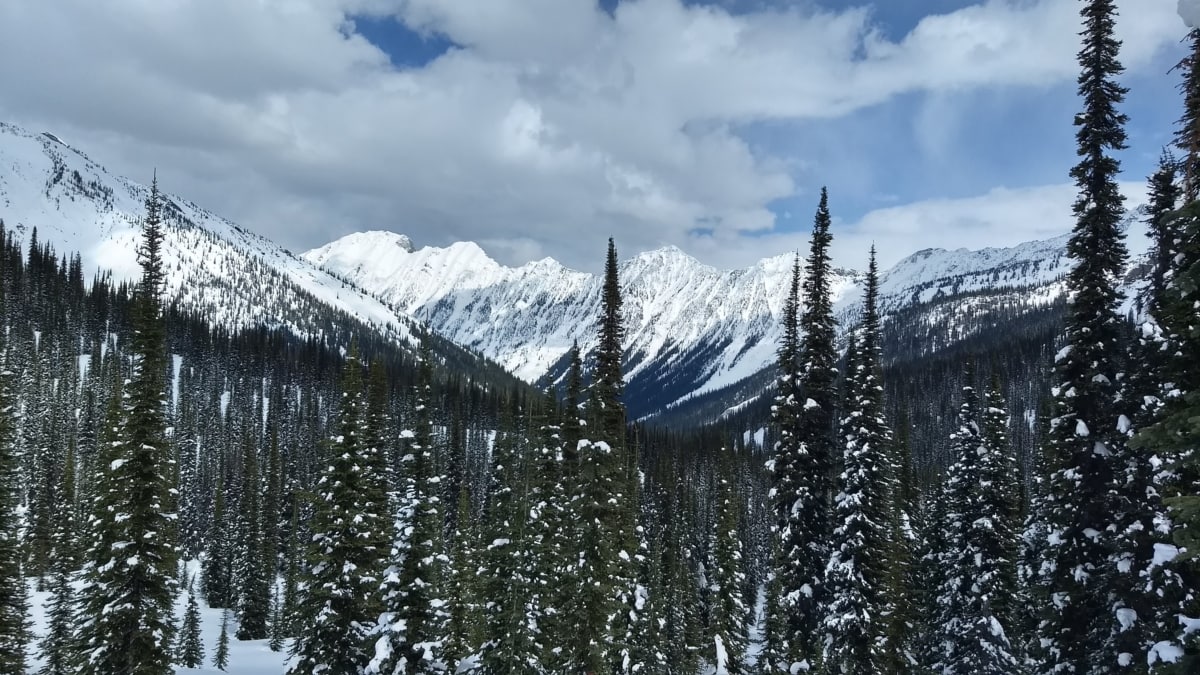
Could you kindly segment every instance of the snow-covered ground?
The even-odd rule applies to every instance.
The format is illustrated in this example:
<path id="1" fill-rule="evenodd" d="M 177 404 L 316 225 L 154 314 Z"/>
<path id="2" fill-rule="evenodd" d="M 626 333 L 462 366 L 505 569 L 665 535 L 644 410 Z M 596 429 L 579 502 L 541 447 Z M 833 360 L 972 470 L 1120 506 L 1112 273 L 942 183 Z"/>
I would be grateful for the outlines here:
<path id="1" fill-rule="evenodd" d="M 230 618 L 229 662 L 227 670 L 221 671 L 212 665 L 221 630 L 222 610 L 209 609 L 200 601 L 202 640 L 205 652 L 205 666 L 199 669 L 177 668 L 178 675 L 219 674 L 223 672 L 227 675 L 280 675 L 285 672 L 285 662 L 288 648 L 286 644 L 281 652 L 272 652 L 268 646 L 268 641 L 240 641 L 233 637 L 236 630 L 236 623 L 231 611 Z M 30 657 L 28 673 L 36 673 L 42 665 L 37 646 L 45 632 L 46 624 L 46 605 L 49 600 L 49 593 L 34 591 L 35 583 L 30 581 L 30 599 L 32 624 L 35 640 L 29 651 Z M 179 599 L 175 614 L 181 623 L 188 596 L 184 592 Z M 194 562 L 189 565 L 189 572 L 198 570 Z"/>

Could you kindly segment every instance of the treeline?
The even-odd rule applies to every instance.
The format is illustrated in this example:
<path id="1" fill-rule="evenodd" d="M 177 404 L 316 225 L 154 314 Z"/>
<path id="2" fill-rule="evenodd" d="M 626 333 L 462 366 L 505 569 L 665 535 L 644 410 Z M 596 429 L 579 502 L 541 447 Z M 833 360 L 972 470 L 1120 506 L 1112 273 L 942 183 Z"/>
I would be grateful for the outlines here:
<path id="1" fill-rule="evenodd" d="M 1200 574 L 1196 556 L 1200 518 L 1200 457 L 1196 453 L 1200 377 L 1196 310 L 1200 302 L 1200 30 L 1190 33 L 1192 52 L 1183 63 L 1185 110 L 1177 141 L 1183 160 L 1165 154 L 1150 182 L 1147 221 L 1154 240 L 1140 314 L 1131 321 L 1120 285 L 1127 263 L 1115 151 L 1125 146 L 1114 2 L 1084 2 L 1079 91 L 1085 109 L 1076 117 L 1079 162 L 1071 172 L 1079 191 L 1068 252 L 1075 264 L 1065 281 L 1068 301 L 1052 354 L 1043 331 L 1057 320 L 1049 307 L 1041 326 L 1033 323 L 1016 353 L 972 355 L 970 343 L 906 373 L 909 381 L 885 386 L 873 255 L 862 317 L 843 362 L 835 351 L 829 297 L 829 211 L 823 193 L 804 277 L 797 260 L 779 356 L 773 471 L 775 555 L 767 593 L 767 632 L 759 672 L 1002 674 L 1197 672 L 1200 667 Z M 1038 414 L 1012 419 L 1006 392 L 1036 402 Z M 925 457 L 923 476 L 914 475 L 914 455 Z"/>

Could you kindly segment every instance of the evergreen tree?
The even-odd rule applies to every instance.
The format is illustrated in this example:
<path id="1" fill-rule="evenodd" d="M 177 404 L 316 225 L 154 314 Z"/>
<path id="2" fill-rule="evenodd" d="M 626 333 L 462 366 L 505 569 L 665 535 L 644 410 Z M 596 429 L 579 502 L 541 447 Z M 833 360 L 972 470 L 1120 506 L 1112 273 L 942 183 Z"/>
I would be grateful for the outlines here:
<path id="1" fill-rule="evenodd" d="M 176 662 L 181 666 L 188 668 L 198 668 L 203 665 L 204 657 L 204 650 L 201 633 L 199 605 L 193 590 L 193 583 L 189 580 L 188 587 L 188 599 L 181 629 Z"/>
<path id="2" fill-rule="evenodd" d="M 127 673 L 150 675 L 172 672 L 168 645 L 172 632 L 176 552 L 172 541 L 174 530 L 169 509 L 173 463 L 165 436 L 165 407 L 167 359 L 164 322 L 158 298 L 164 286 L 160 197 L 155 183 L 148 196 L 139 259 L 143 273 L 134 299 L 134 332 L 130 347 L 135 359 L 132 376 L 126 389 L 116 441 L 107 453 L 112 460 L 101 466 L 90 525 L 92 543 L 84 573 L 78 638 L 85 657 L 79 668 L 81 675 Z"/>
<path id="3" fill-rule="evenodd" d="M 1173 674 L 1191 673 L 1200 668 L 1200 632 L 1193 627 L 1200 625 L 1200 533 L 1200 457 L 1194 440 L 1200 432 L 1195 411 L 1200 408 L 1200 331 L 1195 320 L 1195 309 L 1200 291 L 1200 97 L 1200 30 L 1193 29 L 1189 36 L 1191 51 L 1180 65 L 1184 71 L 1184 111 L 1176 139 L 1184 154 L 1181 164 L 1183 179 L 1180 210 L 1159 215 L 1157 238 L 1170 240 L 1171 266 L 1160 293 L 1152 303 L 1161 330 L 1162 356 L 1159 365 L 1162 383 L 1162 402 L 1151 421 L 1133 440 L 1134 458 L 1143 457 L 1152 464 L 1166 463 L 1171 481 L 1159 481 L 1167 507 L 1172 542 L 1153 542 L 1156 554 L 1147 586 L 1165 596 L 1158 599 L 1160 626 L 1154 626 L 1146 642 L 1154 641 L 1146 660 L 1153 664 L 1163 661 L 1172 663 L 1160 669 Z M 1156 587 L 1166 569 L 1178 575 L 1174 581 L 1183 587 L 1180 596 L 1172 597 Z M 1152 200 L 1151 214 L 1160 210 Z M 1133 560 L 1143 562 L 1144 555 Z"/>
<path id="4" fill-rule="evenodd" d="M 369 643 L 368 638 L 376 617 L 370 613 L 373 603 L 372 596 L 380 580 L 368 574 L 376 565 L 380 552 L 367 545 L 372 532 L 368 524 L 380 515 L 365 508 L 363 437 L 363 398 L 362 365 L 358 358 L 357 347 L 353 345 L 343 373 L 341 406 L 336 434 L 330 441 L 330 456 L 317 487 L 317 499 L 307 573 L 303 582 L 297 624 L 300 631 L 292 647 L 293 657 L 288 675 L 318 675 L 327 671 L 352 675 L 361 671 Z"/>
<path id="5" fill-rule="evenodd" d="M 29 639 L 27 620 L 28 602 L 21 562 L 20 537 L 20 526 L 17 508 L 19 504 L 18 460 L 14 443 L 14 424 L 15 408 L 12 389 L 12 376 L 7 343 L 0 352 L 0 672 L 25 673 L 26 649 Z M 0 275 L 0 311 L 4 306 L 3 275 Z M 0 340 L 7 341 L 1 330 Z"/>
<path id="6" fill-rule="evenodd" d="M 918 666 L 920 649 L 920 610 L 922 579 L 917 558 L 920 554 L 921 536 L 916 521 L 919 500 L 913 472 L 910 439 L 911 425 L 906 411 L 902 410 L 897 419 L 897 431 L 893 447 L 895 452 L 894 471 L 896 475 L 896 488 L 893 492 L 890 519 L 892 545 L 888 553 L 890 565 L 888 588 L 887 632 L 885 652 L 888 656 L 887 668 L 891 672 L 907 672 Z"/>
<path id="7" fill-rule="evenodd" d="M 1121 517 L 1125 496 L 1116 476 L 1128 453 L 1123 434 L 1129 422 L 1119 391 L 1124 327 L 1118 309 L 1121 297 L 1117 283 L 1124 269 L 1126 252 L 1120 227 L 1124 203 L 1117 181 L 1119 162 L 1109 153 L 1125 148 L 1124 116 L 1117 109 L 1127 91 L 1115 81 L 1123 69 L 1118 60 L 1119 43 L 1113 36 L 1116 11 L 1114 0 L 1091 0 L 1083 5 L 1083 46 L 1079 54 L 1079 91 L 1085 109 L 1076 117 L 1079 162 L 1071 171 L 1079 191 L 1074 207 L 1076 222 L 1066 250 L 1075 263 L 1067 279 L 1069 303 L 1064 346 L 1055 361 L 1054 411 L 1047 446 L 1055 465 L 1045 498 L 1050 565 L 1044 565 L 1050 597 L 1044 604 L 1046 612 L 1039 629 L 1038 673 L 1102 673 L 1139 659 L 1117 647 L 1118 635 L 1124 630 L 1115 611 L 1128 603 L 1125 584 L 1110 566 L 1115 551 L 1112 533 Z"/>
<path id="8" fill-rule="evenodd" d="M 53 578 L 51 586 L 51 599 L 47 608 L 47 631 L 40 644 L 43 663 L 38 675 L 66 675 L 75 672 L 76 662 L 73 646 L 75 619 L 75 597 L 73 583 L 78 562 L 75 546 L 75 527 L 72 502 L 75 490 L 75 461 L 73 448 L 69 448 L 63 468 L 60 489 L 60 493 L 68 502 L 68 507 L 60 509 L 53 538 L 54 546 L 51 557 L 53 568 Z"/>
<path id="9" fill-rule="evenodd" d="M 989 608 L 1006 633 L 1015 653 L 1021 652 L 1012 638 L 1018 634 L 1016 627 L 1018 611 L 1015 601 L 1018 591 L 1017 568 L 1019 554 L 1021 505 L 1020 500 L 1020 471 L 1015 451 L 1009 437 L 1009 417 L 1008 406 L 998 380 L 995 376 L 985 396 L 981 417 L 981 450 L 979 454 L 979 468 L 980 478 L 978 499 L 985 517 L 971 525 L 983 555 L 978 573 L 979 595 L 987 598 Z"/>
<path id="10" fill-rule="evenodd" d="M 631 507 L 632 476 L 625 441 L 625 411 L 621 399 L 624 385 L 621 369 L 624 331 L 615 245 L 610 238 L 606 261 L 595 375 L 589 402 L 589 440 L 579 442 L 581 494 L 580 507 L 582 530 L 578 575 L 581 586 L 577 595 L 581 621 L 569 647 L 574 667 L 586 672 L 609 672 L 617 666 L 619 649 L 616 638 L 626 633 L 618 623 L 625 620 L 621 607 L 623 595 L 633 589 L 627 547 L 631 533 L 627 520 Z"/>
<path id="11" fill-rule="evenodd" d="M 229 635 L 228 624 L 229 614 L 228 610 L 222 610 L 222 619 L 219 636 L 214 655 L 213 662 L 213 666 L 221 671 L 225 671 L 228 667 L 229 655 Z"/>
<path id="12" fill-rule="evenodd" d="M 443 556 L 439 544 L 443 521 L 438 494 L 439 478 L 434 475 L 433 432 L 429 407 L 432 396 L 432 367 L 429 354 L 424 352 L 419 369 L 417 387 L 415 428 L 402 434 L 408 441 L 401 472 L 397 534 L 392 550 L 392 564 L 385 573 L 380 589 L 384 610 L 376 630 L 378 636 L 373 656 L 367 668 L 367 673 L 383 675 L 414 675 L 436 672 L 438 653 L 445 623 L 444 604 L 437 595 L 442 579 Z"/>
<path id="13" fill-rule="evenodd" d="M 709 572 L 710 589 L 713 599 L 708 624 L 709 646 L 712 650 L 708 654 L 717 675 L 740 675 L 746 671 L 744 662 L 748 640 L 746 630 L 749 614 L 742 594 L 745 583 L 740 526 L 740 510 L 736 493 L 726 476 L 718 476 L 717 515 L 713 563 Z"/>
<path id="14" fill-rule="evenodd" d="M 987 448 L 978 424 L 980 413 L 978 396 L 968 374 L 959 415 L 959 428 L 952 440 L 952 449 L 957 459 L 948 471 L 946 480 L 947 510 L 944 548 L 938 557 L 944 573 L 937 603 L 937 620 L 941 649 L 937 670 L 946 675 L 1008 675 L 1018 671 L 1018 664 L 993 605 L 1004 600 L 1013 589 L 1002 587 L 1001 578 L 1010 560 L 1006 559 L 1009 542 L 1000 540 L 1010 532 L 1006 524 L 1007 515 L 996 508 L 1000 459 L 989 456 L 1002 453 L 1004 448 Z"/>
<path id="15" fill-rule="evenodd" d="M 862 325 L 859 332 L 852 370 L 848 368 L 842 437 L 844 444 L 842 479 L 834 504 L 832 552 L 825 573 L 828 602 L 822 626 L 824 635 L 823 666 L 829 673 L 838 675 L 884 672 L 886 632 L 884 612 L 887 606 L 887 553 L 891 544 L 887 500 L 890 483 L 890 432 L 883 417 L 882 388 L 880 384 L 880 322 L 878 312 L 878 270 L 872 248 L 865 293 Z"/>
<path id="16" fill-rule="evenodd" d="M 462 663 L 475 653 L 481 643 L 482 625 L 480 594 L 477 579 L 478 569 L 475 552 L 476 540 L 471 510 L 471 498 L 468 486 L 462 482 L 459 489 L 455 526 L 449 570 L 449 583 L 446 595 L 449 603 L 446 632 L 446 640 L 443 650 L 443 656 L 449 672 L 458 672 Z"/>
<path id="17" fill-rule="evenodd" d="M 829 555 L 830 522 L 829 513 L 832 490 L 832 457 L 836 447 L 835 425 L 837 358 L 831 289 L 831 220 L 826 189 L 822 188 L 811 240 L 811 246 L 802 288 L 805 305 L 799 322 L 800 340 L 797 365 L 799 381 L 798 394 L 802 399 L 794 413 L 796 417 L 795 459 L 791 467 L 796 498 L 789 508 L 784 547 L 788 560 L 783 572 L 791 607 L 791 643 L 802 661 L 814 664 L 820 648 L 816 637 L 824 598 L 821 592 L 821 581 Z"/>
<path id="18" fill-rule="evenodd" d="M 232 607 L 235 599 L 233 584 L 233 547 L 230 538 L 231 522 L 227 513 L 224 480 L 219 476 L 214 491 L 214 503 L 211 522 L 208 532 L 206 550 L 202 572 L 201 583 L 204 596 L 209 607 L 222 609 Z"/>
<path id="19" fill-rule="evenodd" d="M 568 670 L 577 658 L 576 650 L 571 647 L 579 637 L 583 622 L 583 605 L 578 602 L 577 590 L 580 584 L 579 549 L 583 528 L 581 509 L 583 490 L 582 466 L 579 453 L 582 428 L 582 412 L 580 408 L 583 386 L 583 367 L 579 347 L 575 343 L 569 353 L 569 365 L 559 434 L 561 451 L 560 478 L 551 499 L 559 512 L 559 534 L 552 556 L 554 563 L 546 592 L 550 605 L 556 610 L 546 626 L 544 664 L 552 672 Z"/>
<path id="20" fill-rule="evenodd" d="M 783 587 L 779 571 L 779 564 L 776 562 L 768 574 L 765 590 L 765 601 L 763 613 L 763 641 L 761 650 L 758 656 L 757 671 L 760 675 L 775 675 L 790 671 L 790 661 L 787 650 L 787 618 L 782 605 Z M 772 538 L 771 560 L 777 561 L 779 557 L 777 541 Z"/>
<path id="21" fill-rule="evenodd" d="M 263 559 L 262 522 L 260 491 L 261 485 L 258 468 L 257 451 L 248 433 L 243 443 L 241 500 L 238 516 L 237 558 L 235 564 L 235 583 L 238 595 L 237 608 L 238 628 L 235 637 L 240 640 L 260 640 L 268 637 L 268 623 L 270 611 L 270 593 L 271 579 L 267 578 L 268 566 Z"/>
<path id="22" fill-rule="evenodd" d="M 803 633 L 799 624 L 807 618 L 808 614 L 795 608 L 803 594 L 802 587 L 806 587 L 811 597 L 814 587 L 808 578 L 804 563 L 812 551 L 804 537 L 810 533 L 802 520 L 793 532 L 793 511 L 797 506 L 801 483 L 811 478 L 801 474 L 806 467 L 799 456 L 801 451 L 800 426 L 802 408 L 799 315 L 801 280 L 801 267 L 798 255 L 793 263 L 789 292 L 783 309 L 781 338 L 777 353 L 778 380 L 775 402 L 772 408 L 772 420 L 778 436 L 769 466 L 773 480 L 772 491 L 776 536 L 779 540 L 780 554 L 776 562 L 779 566 L 773 573 L 782 595 L 773 602 L 779 602 L 778 615 L 787 618 L 783 633 L 773 632 L 770 636 L 775 648 L 790 662 L 794 650 L 801 647 L 793 644 L 793 638 L 809 643 L 811 633 Z M 816 495 L 805 493 L 812 500 Z M 808 595 L 804 606 L 808 608 Z"/>
<path id="23" fill-rule="evenodd" d="M 488 638 L 483 651 L 483 665 L 487 672 L 512 674 L 537 672 L 536 636 L 532 634 L 528 603 L 531 593 L 528 571 L 531 567 L 526 538 L 526 515 L 529 510 L 525 500 L 526 475 L 519 459 L 520 451 L 512 410 L 508 410 L 493 449 L 490 501 L 488 505 L 486 547 L 483 553 L 483 571 Z"/>
<path id="24" fill-rule="evenodd" d="M 1148 187 L 1148 206 L 1145 220 L 1152 240 L 1151 260 L 1153 265 L 1148 289 L 1150 314 L 1158 319 L 1160 300 L 1164 295 L 1175 264 L 1176 248 L 1179 235 L 1174 214 L 1180 195 L 1180 189 L 1176 181 L 1179 163 L 1169 152 L 1164 151 L 1154 174 L 1150 177 Z"/>
<path id="25" fill-rule="evenodd" d="M 538 415 L 538 429 L 534 437 L 535 447 L 530 469 L 528 502 L 529 512 L 529 546 L 532 559 L 528 567 L 530 592 L 531 618 L 536 625 L 540 644 L 539 659 L 543 668 L 551 669 L 557 660 L 556 647 L 562 644 L 563 617 L 556 592 L 559 572 L 567 545 L 563 540 L 566 511 L 560 414 L 556 400 L 552 392 L 547 392 Z"/>

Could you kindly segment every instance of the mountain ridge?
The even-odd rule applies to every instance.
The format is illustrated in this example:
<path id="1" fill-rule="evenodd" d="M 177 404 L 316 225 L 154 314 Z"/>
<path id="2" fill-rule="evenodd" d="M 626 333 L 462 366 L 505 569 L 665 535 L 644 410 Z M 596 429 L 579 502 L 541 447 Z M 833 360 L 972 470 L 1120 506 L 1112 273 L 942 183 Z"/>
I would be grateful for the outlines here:
<path id="1" fill-rule="evenodd" d="M 585 354 L 595 346 L 594 317 L 600 304 L 600 276 L 570 269 L 549 258 L 513 268 L 497 263 L 476 245 L 460 242 L 444 247 L 426 246 L 405 251 L 389 250 L 384 264 L 370 245 L 390 236 L 412 240 L 402 235 L 375 232 L 372 239 L 352 234 L 300 255 L 305 259 L 362 287 L 388 303 L 405 309 L 447 338 L 489 356 L 525 381 L 547 385 L 562 379 L 569 348 L 578 343 Z M 626 320 L 626 377 L 631 397 L 646 399 L 634 406 L 639 416 L 650 415 L 706 393 L 727 388 L 769 368 L 774 362 L 781 313 L 795 252 L 767 256 L 752 266 L 724 271 L 701 262 L 674 245 L 635 254 L 619 262 Z M 1026 288 L 1030 307 L 1045 304 L 1062 293 L 1061 280 L 1071 266 L 1065 251 L 1068 234 L 1051 239 L 976 250 L 925 249 L 909 255 L 881 275 L 881 307 L 885 314 L 951 297 Z M 842 335 L 857 322 L 863 273 L 838 267 L 832 278 L 834 305 Z M 936 320 L 953 324 L 953 316 L 940 316 Z"/>

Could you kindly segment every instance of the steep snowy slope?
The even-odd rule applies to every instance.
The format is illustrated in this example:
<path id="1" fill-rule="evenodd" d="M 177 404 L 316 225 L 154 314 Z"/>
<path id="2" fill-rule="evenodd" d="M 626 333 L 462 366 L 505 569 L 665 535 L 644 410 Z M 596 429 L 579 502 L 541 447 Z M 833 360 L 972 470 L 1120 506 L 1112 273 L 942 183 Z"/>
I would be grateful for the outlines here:
<path id="1" fill-rule="evenodd" d="M 549 258 L 514 269 L 497 264 L 473 243 L 415 249 L 407 237 L 385 232 L 354 234 L 302 255 L 305 259 L 368 290 L 390 304 L 411 313 L 454 342 L 478 350 L 528 381 L 561 376 L 564 356 L 576 341 L 586 352 L 595 344 L 595 326 L 601 287 L 598 277 L 566 269 Z M 767 258 L 744 270 L 720 270 L 704 265 L 673 246 L 626 259 L 620 266 L 627 326 L 627 362 L 628 396 L 636 414 L 647 415 L 692 396 L 726 387 L 762 370 L 773 362 L 778 335 L 778 321 L 794 256 L 790 254 Z M 961 295 L 1011 294 L 1021 288 L 1018 302 L 1041 305 L 1062 293 L 1059 280 L 1068 268 L 1064 237 L 1010 248 L 975 251 L 931 249 L 915 253 L 882 275 L 881 304 L 886 313 L 928 302 L 938 308 L 929 321 L 953 326 L 953 311 L 938 300 Z M 834 281 L 835 310 L 844 329 L 856 323 L 861 295 L 859 272 L 837 270 Z M 979 312 L 978 301 L 969 310 Z"/>
<path id="2" fill-rule="evenodd" d="M 179 197 L 166 194 L 164 256 L 166 262 L 168 299 L 207 315 L 212 321 L 237 329 L 256 325 L 285 326 L 302 335 L 319 335 L 329 330 L 331 317 L 342 316 L 345 322 L 358 321 L 405 344 L 414 342 L 415 321 L 272 243 Z M 115 175 L 50 134 L 37 134 L 0 122 L 0 219 L 19 239 L 28 240 L 36 229 L 39 242 L 49 243 L 60 253 L 80 252 L 86 271 L 111 271 L 117 280 L 134 278 L 139 273 L 135 254 L 147 187 Z"/>

